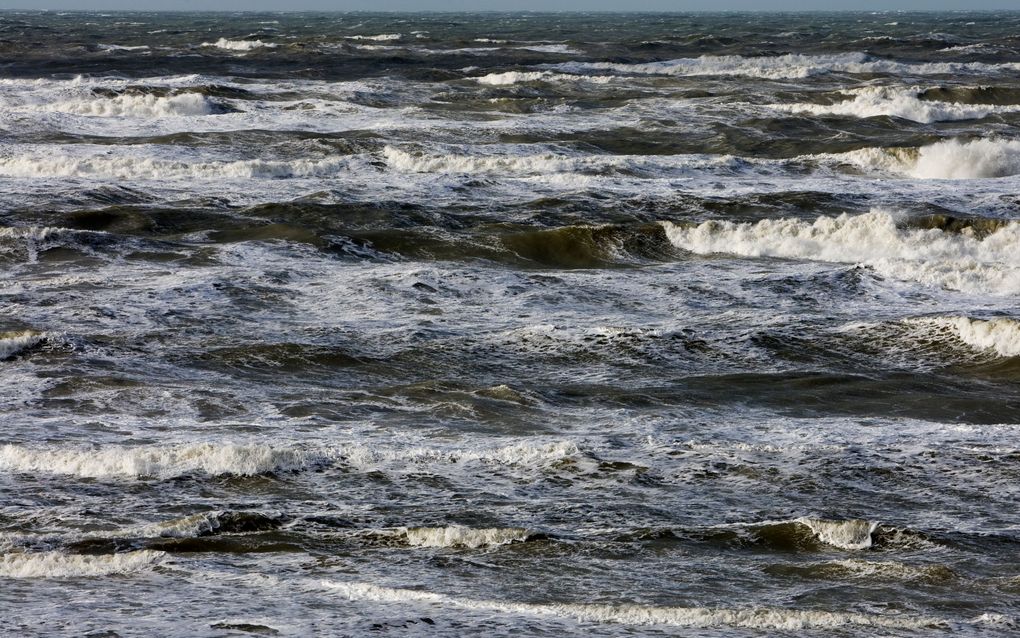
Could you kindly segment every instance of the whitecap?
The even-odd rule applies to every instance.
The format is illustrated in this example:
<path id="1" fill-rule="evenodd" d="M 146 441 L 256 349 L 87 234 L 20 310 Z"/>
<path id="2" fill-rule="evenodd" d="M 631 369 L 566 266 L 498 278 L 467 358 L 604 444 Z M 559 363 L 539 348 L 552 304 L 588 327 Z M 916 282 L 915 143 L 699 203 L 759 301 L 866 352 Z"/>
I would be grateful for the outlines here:
<path id="1" fill-rule="evenodd" d="M 146 550 L 106 555 L 77 555 L 58 552 L 13 553 L 0 555 L 0 578 L 63 578 L 92 577 L 133 572 L 147 569 L 163 561 L 166 555 L 162 552 Z"/>
<path id="2" fill-rule="evenodd" d="M 882 116 L 896 117 L 922 123 L 976 119 L 980 119 L 992 114 L 1020 111 L 1020 105 L 1001 106 L 997 105 L 965 104 L 919 99 L 924 91 L 917 87 L 896 87 L 870 86 L 843 92 L 849 99 L 831 104 L 804 104 L 776 105 L 775 109 L 797 113 L 809 113 L 819 115 L 837 115 L 864 118 Z"/>
<path id="3" fill-rule="evenodd" d="M 204 42 L 199 46 L 206 47 L 212 47 L 226 50 L 246 52 L 261 48 L 274 48 L 278 46 L 277 44 L 264 42 L 260 40 L 232 40 L 225 38 L 221 38 L 214 42 Z"/>
<path id="4" fill-rule="evenodd" d="M 934 229 L 900 229 L 896 223 L 896 216 L 887 211 L 874 210 L 860 215 L 821 216 L 810 222 L 796 219 L 769 219 L 754 223 L 708 221 L 691 227 L 663 221 L 668 239 L 677 247 L 698 254 L 729 254 L 750 257 L 772 257 L 868 265 L 881 275 L 901 280 L 909 280 L 956 290 L 997 294 L 1020 294 L 1020 253 L 1015 249 L 1020 243 L 1020 223 L 1008 223 L 983 238 L 966 233 L 949 233 Z"/>

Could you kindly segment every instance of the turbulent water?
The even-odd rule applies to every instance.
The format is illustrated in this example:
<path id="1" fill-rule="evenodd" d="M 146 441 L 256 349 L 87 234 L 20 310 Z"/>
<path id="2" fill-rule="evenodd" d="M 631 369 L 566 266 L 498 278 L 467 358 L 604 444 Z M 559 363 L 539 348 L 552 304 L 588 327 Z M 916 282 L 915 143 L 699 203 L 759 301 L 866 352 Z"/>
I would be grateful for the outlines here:
<path id="1" fill-rule="evenodd" d="M 672 635 L 695 627 L 698 635 L 1005 636 L 1020 622 L 1020 13 L 731 15 L 6 14 L 0 23 L 0 633 L 23 636 L 428 635 Z"/>

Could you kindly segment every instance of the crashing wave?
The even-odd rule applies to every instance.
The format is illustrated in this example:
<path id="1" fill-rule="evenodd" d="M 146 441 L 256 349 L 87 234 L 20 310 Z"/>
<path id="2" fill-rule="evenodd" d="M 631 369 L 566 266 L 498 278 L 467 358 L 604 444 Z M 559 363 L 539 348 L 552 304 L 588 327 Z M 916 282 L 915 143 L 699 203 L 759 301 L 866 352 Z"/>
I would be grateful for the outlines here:
<path id="1" fill-rule="evenodd" d="M 473 549 L 526 541 L 530 535 L 527 529 L 519 528 L 472 528 L 461 526 L 449 526 L 447 527 L 426 527 L 406 528 L 402 531 L 408 544 L 415 547 L 451 548 L 458 547 Z"/>
<path id="2" fill-rule="evenodd" d="M 981 139 L 966 141 L 950 139 L 918 148 L 868 148 L 831 156 L 815 156 L 819 159 L 829 159 L 853 165 L 865 170 L 888 172 L 918 179 L 971 179 L 1007 177 L 1020 174 L 1020 141 L 1011 140 Z"/>
<path id="3" fill-rule="evenodd" d="M 44 341 L 46 337 L 45 333 L 41 333 L 32 331 L 20 331 L 16 332 L 8 332 L 0 333 L 0 361 L 8 359 L 25 350 L 33 347 Z"/>
<path id="4" fill-rule="evenodd" d="M 926 334 L 933 330 L 938 331 L 948 330 L 957 338 L 968 346 L 980 352 L 994 353 L 997 357 L 1020 357 L 1020 320 L 1002 317 L 986 320 L 960 316 L 950 316 L 948 317 L 927 317 L 906 319 L 904 323 L 912 327 L 924 330 Z"/>
<path id="5" fill-rule="evenodd" d="M 918 88 L 886 87 L 875 86 L 856 89 L 843 93 L 851 99 L 830 104 L 796 104 L 775 106 L 779 110 L 820 115 L 837 115 L 864 118 L 882 116 L 896 117 L 922 123 L 978 119 L 997 113 L 1020 111 L 1020 105 L 964 104 L 920 99 L 924 91 Z"/>
<path id="6" fill-rule="evenodd" d="M 881 209 L 858 215 L 822 216 L 810 222 L 789 218 L 748 223 L 709 221 L 693 226 L 663 222 L 668 238 L 677 248 L 698 254 L 728 254 L 749 257 L 772 257 L 867 265 L 881 275 L 895 279 L 908 280 L 955 290 L 1001 294 L 1020 294 L 1020 253 L 1015 249 L 1020 243 L 1020 223 L 1007 223 L 981 239 L 971 233 L 947 233 L 937 229 L 903 229 L 898 227 L 894 215 Z"/>
<path id="7" fill-rule="evenodd" d="M 532 82 L 571 81 L 581 81 L 604 84 L 616 79 L 612 76 L 598 76 L 565 74 L 546 71 L 528 72 L 517 71 L 499 72 L 473 78 L 477 83 L 485 85 L 501 86 Z"/>
<path id="8" fill-rule="evenodd" d="M 799 518 L 797 522 L 810 528 L 813 534 L 823 543 L 845 550 L 858 550 L 870 548 L 872 544 L 872 535 L 878 527 L 878 522 L 857 519 L 841 520 L 829 520 L 806 518 Z"/>
<path id="9" fill-rule="evenodd" d="M 211 47 L 234 51 L 250 51 L 261 48 L 276 48 L 278 45 L 274 43 L 267 43 L 260 40 L 232 40 L 225 38 L 221 38 L 214 42 L 202 42 L 201 47 Z"/>
<path id="10" fill-rule="evenodd" d="M 42 107 L 47 110 L 78 115 L 101 117 L 135 117 L 139 118 L 208 115 L 215 112 L 214 105 L 208 98 L 198 93 L 182 93 L 177 95 L 166 97 L 149 94 L 125 94 L 110 98 L 97 97 L 76 99 L 58 102 Z"/>
<path id="11" fill-rule="evenodd" d="M 0 578 L 61 578 L 92 577 L 133 572 L 142 570 L 158 564 L 165 558 L 165 553 L 156 551 L 142 550 L 123 553 L 104 555 L 77 555 L 60 552 L 13 553 L 0 555 Z"/>

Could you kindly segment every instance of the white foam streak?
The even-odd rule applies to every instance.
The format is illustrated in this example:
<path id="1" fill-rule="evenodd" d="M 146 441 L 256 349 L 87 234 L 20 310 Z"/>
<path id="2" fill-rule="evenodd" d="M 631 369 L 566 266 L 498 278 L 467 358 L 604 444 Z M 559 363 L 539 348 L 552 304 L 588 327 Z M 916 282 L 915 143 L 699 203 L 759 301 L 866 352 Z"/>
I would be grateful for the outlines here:
<path id="1" fill-rule="evenodd" d="M 350 161 L 344 157 L 318 160 L 304 159 L 290 161 L 262 160 L 190 162 L 157 159 L 152 157 L 54 154 L 47 155 L 25 154 L 0 159 L 0 175 L 10 177 L 34 178 L 70 177 L 113 179 L 137 179 L 146 180 L 191 179 L 211 180 L 224 179 L 265 179 L 335 177 L 346 171 Z"/>
<path id="2" fill-rule="evenodd" d="M 691 627 L 735 627 L 776 630 L 820 629 L 849 626 L 860 626 L 894 628 L 920 628 L 944 625 L 942 621 L 929 618 L 773 608 L 755 608 L 657 607 L 632 604 L 613 605 L 564 603 L 534 604 L 460 598 L 426 591 L 383 587 L 366 583 L 348 583 L 324 581 L 324 586 L 351 600 L 364 600 L 373 602 L 423 604 L 502 614 L 556 617 L 584 622 Z"/>
<path id="3" fill-rule="evenodd" d="M 462 547 L 471 549 L 508 544 L 514 542 L 522 542 L 528 539 L 529 533 L 525 528 L 470 528 L 462 526 L 449 526 L 447 527 L 428 527 L 406 528 L 402 531 L 409 545 L 416 547 L 434 547 L 445 548 Z"/>
<path id="4" fill-rule="evenodd" d="M 239 51 L 244 52 L 262 48 L 276 48 L 278 45 L 274 43 L 267 43 L 260 40 L 232 40 L 225 38 L 221 38 L 214 42 L 202 42 L 201 47 L 213 47 L 233 51 Z"/>
<path id="5" fill-rule="evenodd" d="M 576 444 L 566 442 L 539 444 L 519 443 L 502 447 L 471 449 L 449 449 L 414 447 L 388 449 L 363 445 L 340 445 L 324 448 L 307 449 L 296 446 L 202 442 L 160 446 L 110 446 L 87 448 L 45 446 L 33 447 L 11 444 L 0 447 L 0 472 L 69 475 L 87 478 L 133 479 L 150 478 L 164 479 L 195 473 L 211 475 L 256 475 L 271 472 L 303 469 L 314 463 L 339 463 L 366 471 L 395 464 L 401 472 L 411 465 L 465 463 L 473 462 L 509 466 L 540 467 L 580 454 Z"/>
<path id="6" fill-rule="evenodd" d="M 166 557 L 163 552 L 144 550 L 110 555 L 71 555 L 59 552 L 17 553 L 0 555 L 0 578 L 59 578 L 92 577 L 140 571 L 160 563 Z"/>
<path id="7" fill-rule="evenodd" d="M 810 222 L 793 219 L 764 220 L 756 223 L 710 221 L 691 227 L 663 222 L 668 238 L 676 247 L 699 254 L 730 254 L 751 257 L 775 257 L 868 265 L 881 275 L 902 280 L 910 280 L 951 289 L 998 294 L 1014 294 L 1020 291 L 1020 224 L 1010 223 L 981 239 L 968 233 L 945 233 L 936 229 L 901 229 L 896 227 L 896 218 L 888 212 L 877 210 L 859 215 L 822 216 Z"/>
<path id="8" fill-rule="evenodd" d="M 347 39 L 367 41 L 393 41 L 401 39 L 402 34 L 396 33 L 390 34 L 366 35 L 357 35 L 347 36 Z"/>
<path id="9" fill-rule="evenodd" d="M 827 55 L 790 54 L 775 56 L 746 57 L 733 55 L 725 56 L 707 56 L 637 64 L 602 62 L 573 62 L 551 65 L 547 68 L 572 73 L 580 73 L 604 71 L 642 75 L 711 76 L 741 76 L 774 79 L 798 79 L 828 73 L 923 75 L 948 75 L 974 73 L 990 74 L 1020 70 L 1020 63 L 987 64 L 979 63 L 903 63 L 871 57 L 863 53 L 843 53 Z"/>
<path id="10" fill-rule="evenodd" d="M 301 468 L 309 459 L 302 451 L 287 448 L 279 449 L 266 445 L 199 444 L 168 446 L 144 446 L 132 447 L 112 446 L 88 449 L 46 448 L 33 448 L 11 444 L 0 447 L 0 471 L 14 473 L 33 473 L 71 475 L 89 478 L 138 478 L 142 477 L 169 478 L 191 473 L 247 475 L 255 475 L 277 470 Z"/>
<path id="11" fill-rule="evenodd" d="M 832 104 L 807 104 L 777 105 L 776 109 L 798 113 L 809 113 L 819 115 L 835 115 L 850 116 L 862 118 L 884 116 L 896 117 L 922 123 L 976 119 L 983 118 L 991 114 L 1020 111 L 1020 106 L 972 105 L 947 102 L 920 100 L 920 88 L 884 87 L 875 86 L 851 90 L 845 93 L 850 99 Z"/>
<path id="12" fill-rule="evenodd" d="M 555 73 L 547 71 L 509 71 L 500 73 L 494 73 L 474 78 L 479 84 L 497 86 L 511 85 L 520 83 L 561 81 L 588 82 L 600 84 L 607 84 L 616 78 L 612 76 L 574 75 L 570 74 Z"/>
<path id="13" fill-rule="evenodd" d="M 630 155 L 571 155 L 557 152 L 527 153 L 520 147 L 503 147 L 500 153 L 468 154 L 453 152 L 443 154 L 435 153 L 411 152 L 388 145 L 383 151 L 383 156 L 390 168 L 408 172 L 461 174 L 493 174 L 501 176 L 548 176 L 555 174 L 579 173 L 596 175 L 629 172 L 648 177 L 683 176 L 698 171 L 735 171 L 747 168 L 767 172 L 773 168 L 766 162 L 755 162 L 724 155 L 684 155 L 662 156 Z"/>

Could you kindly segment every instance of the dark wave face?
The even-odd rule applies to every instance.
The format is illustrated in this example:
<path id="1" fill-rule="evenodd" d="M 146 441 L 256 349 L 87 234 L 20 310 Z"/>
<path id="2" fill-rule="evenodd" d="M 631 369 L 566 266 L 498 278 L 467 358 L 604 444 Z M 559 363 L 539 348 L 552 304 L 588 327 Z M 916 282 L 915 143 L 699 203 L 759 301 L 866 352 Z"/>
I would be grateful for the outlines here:
<path id="1" fill-rule="evenodd" d="M 35 636 L 436 635 L 1009 636 L 1020 626 L 1020 518 L 1020 14 L 1014 12 L 789 14 L 210 14 L 1 12 L 0 37 L 0 634 Z"/>

